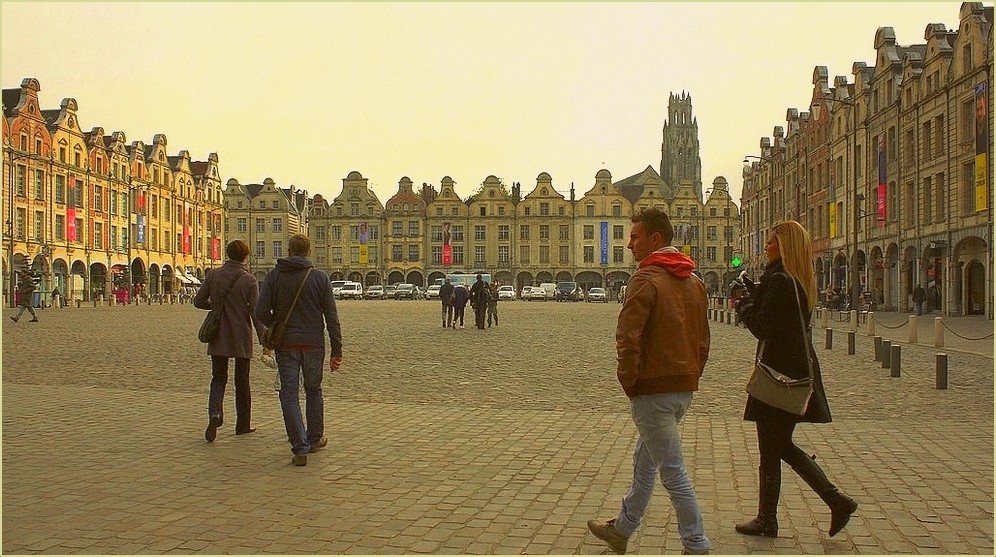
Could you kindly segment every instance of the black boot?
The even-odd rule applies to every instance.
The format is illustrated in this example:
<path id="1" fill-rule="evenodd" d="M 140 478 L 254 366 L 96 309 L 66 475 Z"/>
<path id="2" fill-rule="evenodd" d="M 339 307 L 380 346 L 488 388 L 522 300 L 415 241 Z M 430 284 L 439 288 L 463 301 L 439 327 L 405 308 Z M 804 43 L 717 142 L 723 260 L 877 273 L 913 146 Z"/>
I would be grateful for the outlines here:
<path id="1" fill-rule="evenodd" d="M 779 468 L 769 471 L 759 468 L 759 485 L 758 514 L 753 520 L 735 525 L 735 530 L 740 533 L 753 536 L 776 537 L 778 533 L 777 512 L 777 506 L 780 494 L 780 482 L 781 478 L 779 461 Z"/>
<path id="2" fill-rule="evenodd" d="M 790 463 L 792 467 L 799 475 L 820 497 L 828 506 L 831 512 L 831 520 L 829 536 L 833 536 L 840 532 L 848 522 L 851 515 L 858 509 L 858 504 L 832 484 L 816 462 L 815 457 L 803 454 L 799 461 Z"/>

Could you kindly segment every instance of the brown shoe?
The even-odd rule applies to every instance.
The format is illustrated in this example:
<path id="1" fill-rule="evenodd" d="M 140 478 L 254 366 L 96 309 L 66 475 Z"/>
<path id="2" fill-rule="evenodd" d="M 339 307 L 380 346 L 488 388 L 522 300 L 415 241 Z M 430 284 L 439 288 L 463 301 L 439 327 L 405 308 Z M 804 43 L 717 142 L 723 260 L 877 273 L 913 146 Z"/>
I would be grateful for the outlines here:
<path id="1" fill-rule="evenodd" d="M 306 466 L 307 464 L 308 454 L 301 454 L 299 455 L 293 455 L 291 463 L 296 466 Z"/>
<path id="2" fill-rule="evenodd" d="M 618 532 L 614 527 L 615 518 L 607 521 L 593 520 L 589 520 L 587 524 L 589 531 L 602 541 L 606 542 L 611 550 L 620 555 L 626 554 L 628 539 Z"/>
<path id="3" fill-rule="evenodd" d="M 328 445 L 327 437 L 323 436 L 318 440 L 312 444 L 309 450 L 310 453 L 314 453 Z"/>

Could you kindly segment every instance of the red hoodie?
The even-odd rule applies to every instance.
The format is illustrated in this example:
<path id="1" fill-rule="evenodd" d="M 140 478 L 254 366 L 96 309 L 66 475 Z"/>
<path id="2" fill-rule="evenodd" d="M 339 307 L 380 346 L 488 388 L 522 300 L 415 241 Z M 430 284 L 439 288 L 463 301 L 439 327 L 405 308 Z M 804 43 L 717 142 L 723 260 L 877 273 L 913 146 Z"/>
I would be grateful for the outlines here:
<path id="1" fill-rule="evenodd" d="M 662 268 L 671 274 L 680 278 L 688 278 L 697 267 L 694 261 L 683 253 L 673 247 L 669 246 L 653 252 L 640 261 L 638 267 L 642 268 L 649 265 L 654 265 Z"/>

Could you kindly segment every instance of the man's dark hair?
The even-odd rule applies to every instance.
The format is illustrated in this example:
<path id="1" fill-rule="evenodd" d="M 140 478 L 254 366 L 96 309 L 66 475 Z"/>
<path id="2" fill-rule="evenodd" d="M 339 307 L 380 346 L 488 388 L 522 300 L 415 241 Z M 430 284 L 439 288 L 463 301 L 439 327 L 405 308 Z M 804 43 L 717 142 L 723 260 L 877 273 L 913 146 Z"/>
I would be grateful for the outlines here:
<path id="1" fill-rule="evenodd" d="M 667 214 L 662 210 L 655 208 L 650 208 L 643 210 L 632 216 L 631 221 L 634 223 L 643 223 L 646 233 L 649 235 L 655 232 L 661 233 L 665 245 L 670 245 L 673 239 L 674 233 L 673 227 Z"/>
<path id="2" fill-rule="evenodd" d="M 307 236 L 300 234 L 295 234 L 290 237 L 288 244 L 288 252 L 290 256 L 307 256 L 311 250 L 311 241 Z"/>
<path id="3" fill-rule="evenodd" d="M 229 259 L 240 262 L 244 261 L 250 252 L 249 247 L 245 241 L 238 239 L 229 242 L 226 248 L 226 254 Z"/>

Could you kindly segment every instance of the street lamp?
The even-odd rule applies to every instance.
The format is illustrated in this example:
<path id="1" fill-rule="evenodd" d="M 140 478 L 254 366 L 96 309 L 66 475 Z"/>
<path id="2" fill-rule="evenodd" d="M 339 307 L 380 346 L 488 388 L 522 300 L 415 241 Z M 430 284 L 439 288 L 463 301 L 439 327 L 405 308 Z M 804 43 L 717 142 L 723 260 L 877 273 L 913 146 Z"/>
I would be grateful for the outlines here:
<path id="1" fill-rule="evenodd" d="M 869 214 L 862 215 L 858 203 L 865 198 L 859 191 L 857 158 L 855 154 L 857 143 L 857 105 L 854 101 L 840 98 L 822 97 L 823 102 L 838 103 L 851 108 L 852 127 L 850 132 L 854 134 L 854 142 L 850 140 L 850 133 L 845 136 L 846 144 L 845 148 L 852 160 L 852 175 L 854 183 L 852 192 L 853 219 L 851 229 L 851 234 L 853 241 L 851 260 L 849 267 L 850 283 L 850 294 L 851 308 L 856 309 L 860 295 L 860 278 L 858 270 L 858 224 L 861 219 L 871 215 Z M 814 120 L 819 120 L 823 106 L 815 101 L 810 107 Z"/>

